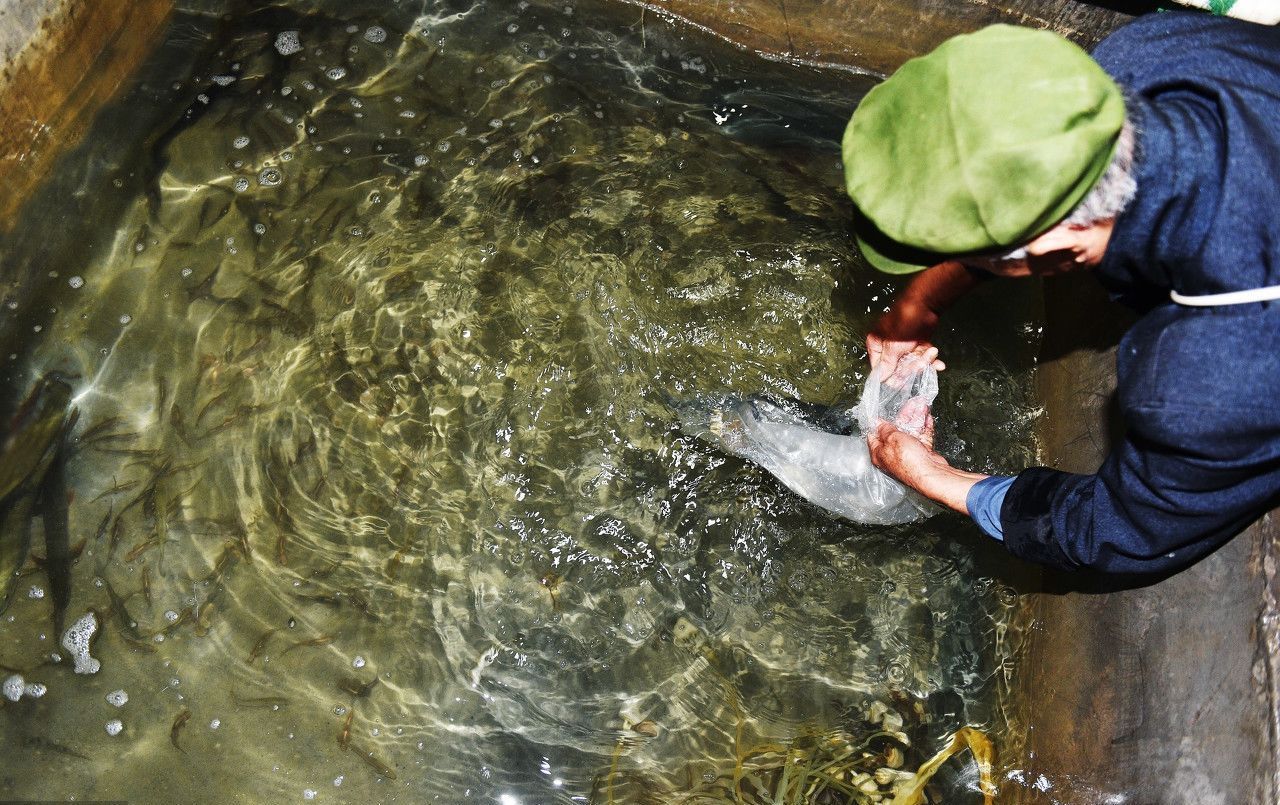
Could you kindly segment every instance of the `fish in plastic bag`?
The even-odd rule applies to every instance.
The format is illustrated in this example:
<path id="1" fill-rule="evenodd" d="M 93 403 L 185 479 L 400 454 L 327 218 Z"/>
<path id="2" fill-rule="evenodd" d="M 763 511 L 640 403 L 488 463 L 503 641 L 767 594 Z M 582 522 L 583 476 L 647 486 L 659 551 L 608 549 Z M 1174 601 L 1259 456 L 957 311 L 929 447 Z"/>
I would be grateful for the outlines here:
<path id="1" fill-rule="evenodd" d="M 760 396 L 706 398 L 681 408 L 683 430 L 766 469 L 793 492 L 828 511 L 856 522 L 871 524 L 897 524 L 921 520 L 939 511 L 936 505 L 873 466 L 864 436 L 882 419 L 915 436 L 923 431 L 928 410 L 938 392 L 937 372 L 925 361 L 913 355 L 901 361 L 893 375 L 881 379 L 872 371 L 858 403 L 851 408 L 830 408 Z"/>

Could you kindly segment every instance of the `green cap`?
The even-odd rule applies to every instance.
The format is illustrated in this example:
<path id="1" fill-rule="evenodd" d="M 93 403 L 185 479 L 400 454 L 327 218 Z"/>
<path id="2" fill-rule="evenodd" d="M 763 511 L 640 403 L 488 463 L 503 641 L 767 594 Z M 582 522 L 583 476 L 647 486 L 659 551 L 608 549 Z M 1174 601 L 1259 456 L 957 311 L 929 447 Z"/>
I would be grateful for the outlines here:
<path id="1" fill-rule="evenodd" d="M 1089 191 L 1107 168 L 1126 114 L 1120 88 L 1085 51 L 1055 33 L 1007 25 L 996 25 L 949 39 L 929 54 L 909 61 L 865 96 L 848 123 L 842 145 L 847 191 L 857 207 L 854 230 L 864 255 L 876 268 L 889 273 L 909 273 L 957 255 L 1016 246 L 1034 238 L 1064 218 Z"/>

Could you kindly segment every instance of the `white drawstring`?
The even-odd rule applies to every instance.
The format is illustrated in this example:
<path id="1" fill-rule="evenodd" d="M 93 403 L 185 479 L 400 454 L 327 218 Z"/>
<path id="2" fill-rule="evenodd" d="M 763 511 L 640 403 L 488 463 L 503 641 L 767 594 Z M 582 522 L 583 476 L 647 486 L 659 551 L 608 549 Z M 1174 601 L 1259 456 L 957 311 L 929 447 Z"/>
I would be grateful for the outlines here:
<path id="1" fill-rule="evenodd" d="M 1203 295 L 1184 295 L 1171 290 L 1170 295 L 1171 300 L 1180 305 L 1200 307 L 1227 305 L 1237 305 L 1258 302 L 1280 300 L 1280 285 L 1277 285 L 1224 293 Z"/>

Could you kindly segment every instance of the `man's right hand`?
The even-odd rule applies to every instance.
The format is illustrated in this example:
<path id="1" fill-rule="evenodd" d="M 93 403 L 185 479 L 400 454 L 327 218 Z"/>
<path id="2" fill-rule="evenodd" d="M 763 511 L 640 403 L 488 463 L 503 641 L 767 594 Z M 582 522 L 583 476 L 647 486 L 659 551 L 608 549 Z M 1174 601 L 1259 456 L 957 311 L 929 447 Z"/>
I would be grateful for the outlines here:
<path id="1" fill-rule="evenodd" d="M 935 370 L 941 371 L 946 368 L 945 363 L 938 359 L 938 349 L 927 341 L 913 340 L 892 340 L 873 332 L 868 334 L 866 342 L 869 361 L 872 369 L 877 371 L 877 377 L 881 380 L 887 379 L 895 374 L 904 358 L 915 355 L 923 359 L 926 364 L 932 365 Z"/>
<path id="2" fill-rule="evenodd" d="M 980 281 L 982 275 L 967 268 L 958 262 L 947 262 L 932 267 L 916 275 L 868 335 L 866 341 L 869 362 L 880 378 L 885 379 L 894 374 L 903 358 L 913 354 L 924 358 L 940 371 L 945 369 L 945 363 L 937 359 L 937 351 L 932 344 L 933 335 L 938 325 L 940 313 Z"/>

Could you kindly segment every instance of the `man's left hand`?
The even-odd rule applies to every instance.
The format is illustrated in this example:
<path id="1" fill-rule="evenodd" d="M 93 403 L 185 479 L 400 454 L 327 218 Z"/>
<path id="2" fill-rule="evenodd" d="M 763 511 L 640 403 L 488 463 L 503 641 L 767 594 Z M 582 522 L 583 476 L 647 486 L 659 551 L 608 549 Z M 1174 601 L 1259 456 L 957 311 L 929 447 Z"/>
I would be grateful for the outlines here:
<path id="1" fill-rule="evenodd" d="M 939 454 L 933 450 L 934 423 L 931 414 L 926 413 L 923 428 L 918 436 L 900 430 L 891 423 L 882 420 L 868 438 L 869 451 L 874 466 L 927 497 L 962 514 L 968 515 L 967 494 L 974 484 L 989 476 L 956 470 Z"/>

